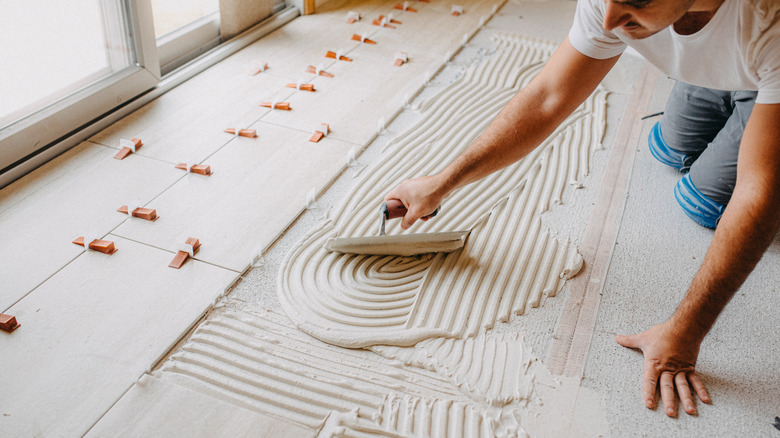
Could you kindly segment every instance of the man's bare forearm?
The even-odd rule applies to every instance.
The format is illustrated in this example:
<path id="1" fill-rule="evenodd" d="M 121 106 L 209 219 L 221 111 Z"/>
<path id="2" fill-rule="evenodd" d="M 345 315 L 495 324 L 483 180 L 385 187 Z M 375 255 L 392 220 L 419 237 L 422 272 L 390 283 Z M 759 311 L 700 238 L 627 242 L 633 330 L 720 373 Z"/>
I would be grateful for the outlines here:
<path id="1" fill-rule="evenodd" d="M 588 97 L 618 59 L 595 60 L 578 53 L 566 39 L 536 78 L 513 98 L 490 125 L 474 142 L 471 146 L 436 176 L 444 196 L 457 188 L 480 179 L 521 159 L 545 140 L 557 127 L 566 118 Z"/>
<path id="2" fill-rule="evenodd" d="M 762 200 L 755 200 L 759 196 L 752 195 L 749 200 L 742 200 L 736 192 L 721 220 L 706 256 L 685 297 L 671 319 L 682 331 L 680 335 L 700 342 L 710 330 L 718 316 L 754 268 L 778 231 L 778 208 L 767 204 L 767 196 Z"/>
<path id="3" fill-rule="evenodd" d="M 711 328 L 720 313 L 754 268 L 777 234 L 780 226 L 780 104 L 770 105 L 756 105 L 744 134 L 738 162 L 738 175 L 736 187 L 731 200 L 721 219 L 707 254 L 688 292 L 672 318 L 681 335 L 700 342 Z"/>

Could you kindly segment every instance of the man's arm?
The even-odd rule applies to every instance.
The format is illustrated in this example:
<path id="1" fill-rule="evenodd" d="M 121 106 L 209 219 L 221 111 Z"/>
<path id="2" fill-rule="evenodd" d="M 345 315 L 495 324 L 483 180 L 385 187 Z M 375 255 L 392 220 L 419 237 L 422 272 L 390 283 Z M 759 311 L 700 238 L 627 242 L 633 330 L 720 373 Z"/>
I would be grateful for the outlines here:
<path id="1" fill-rule="evenodd" d="M 662 399 L 667 415 L 676 416 L 674 391 L 676 387 L 685 411 L 690 414 L 696 413 L 688 380 L 702 401 L 709 402 L 709 396 L 694 370 L 700 344 L 715 322 L 720 313 L 753 269 L 780 229 L 780 104 L 755 104 L 742 138 L 738 160 L 736 185 L 731 199 L 720 220 L 704 260 L 687 293 L 673 316 L 666 322 L 635 336 L 617 336 L 617 341 L 623 346 L 641 349 L 646 358 L 643 382 L 643 397 L 647 408 L 654 408 L 656 385 L 660 385 Z"/>
<path id="2" fill-rule="evenodd" d="M 416 220 L 433 212 L 445 197 L 454 190 L 512 164 L 519 160 L 544 141 L 593 91 L 613 66 L 619 57 L 601 60 L 588 57 L 575 50 L 567 38 L 557 49 L 540 73 L 512 99 L 487 128 L 469 147 L 441 172 L 435 175 L 405 181 L 386 195 L 385 199 L 400 199 L 408 210 L 401 223 L 403 229 L 409 228 Z"/>

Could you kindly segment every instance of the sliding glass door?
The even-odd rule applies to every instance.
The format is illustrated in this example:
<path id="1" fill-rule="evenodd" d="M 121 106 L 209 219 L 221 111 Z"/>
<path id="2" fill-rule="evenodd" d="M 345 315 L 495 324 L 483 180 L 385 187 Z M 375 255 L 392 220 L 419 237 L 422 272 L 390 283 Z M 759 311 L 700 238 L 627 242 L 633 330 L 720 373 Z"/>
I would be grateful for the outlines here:
<path id="1" fill-rule="evenodd" d="M 151 9 L 149 0 L 86 0 L 75 2 L 44 0 L 0 0 L 0 138 L 0 173 L 68 133 L 154 86 L 160 79 Z"/>
<path id="2" fill-rule="evenodd" d="M 187 69 L 175 70 L 284 8 L 285 0 L 82 0 L 74 1 L 42 0 L 0 0 L 0 187 L 35 164 L 44 162 L 63 150 L 59 145 L 70 144 L 85 127 L 152 88 L 158 93 L 172 86 L 170 78 Z M 237 32 L 225 34 L 222 19 Z M 220 7 L 228 11 L 227 19 Z"/>
<path id="3" fill-rule="evenodd" d="M 152 0 L 155 34 L 156 34 L 160 66 L 163 75 L 167 74 L 203 53 L 217 46 L 221 42 L 220 35 L 220 0 Z"/>

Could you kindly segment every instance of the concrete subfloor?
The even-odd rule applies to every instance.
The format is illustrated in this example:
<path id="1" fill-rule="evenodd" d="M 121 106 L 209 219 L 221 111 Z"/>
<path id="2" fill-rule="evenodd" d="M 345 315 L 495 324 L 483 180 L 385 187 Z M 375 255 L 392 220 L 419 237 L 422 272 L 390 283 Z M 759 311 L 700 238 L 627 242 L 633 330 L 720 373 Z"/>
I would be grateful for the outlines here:
<path id="1" fill-rule="evenodd" d="M 666 418 L 663 409 L 649 410 L 642 405 L 640 392 L 643 362 L 641 353 L 620 347 L 614 340 L 614 335 L 638 333 L 666 320 L 675 310 L 702 261 L 714 233 L 697 225 L 686 217 L 674 199 L 673 188 L 682 175 L 654 160 L 647 147 L 647 133 L 658 118 L 645 121 L 641 140 L 638 145 L 624 213 L 606 281 L 585 374 L 584 386 L 607 395 L 608 418 L 615 436 L 780 436 L 775 420 L 780 413 L 780 380 L 777 373 L 780 354 L 780 305 L 780 274 L 776 268 L 780 263 L 780 235 L 776 239 L 754 271 L 726 308 L 701 347 L 697 369 L 711 396 L 712 405 L 697 402 L 698 416 L 689 416 L 680 409 L 676 419 Z M 662 110 L 673 82 L 665 78 L 659 81 L 648 115 Z"/>

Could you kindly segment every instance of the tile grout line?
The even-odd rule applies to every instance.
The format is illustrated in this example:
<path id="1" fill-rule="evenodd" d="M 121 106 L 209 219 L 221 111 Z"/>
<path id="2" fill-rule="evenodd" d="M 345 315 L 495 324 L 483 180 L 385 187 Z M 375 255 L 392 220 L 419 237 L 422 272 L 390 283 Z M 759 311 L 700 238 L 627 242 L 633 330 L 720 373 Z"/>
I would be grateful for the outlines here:
<path id="1" fill-rule="evenodd" d="M 302 133 L 311 134 L 311 131 L 305 131 L 301 129 L 287 126 L 277 123 L 260 120 L 258 120 L 251 125 L 258 123 L 262 123 L 273 126 L 277 127 L 291 130 L 296 131 Z M 351 145 L 363 147 L 367 146 L 370 142 L 363 144 L 353 141 L 334 137 L 333 134 L 329 134 L 326 138 L 330 137 L 332 141 L 333 140 L 339 141 Z"/>
<path id="2" fill-rule="evenodd" d="M 159 247 L 142 241 L 127 237 L 113 231 L 107 233 L 121 238 L 150 248 L 157 249 L 163 251 L 168 252 L 175 255 L 177 252 L 169 250 L 165 248 Z M 240 274 L 241 272 L 234 269 L 230 268 L 211 262 L 195 257 L 191 257 L 192 259 L 200 262 L 206 264 L 219 268 L 227 270 L 235 273 Z"/>
<path id="3" fill-rule="evenodd" d="M 21 296 L 15 301 L 8 306 L 3 312 L 7 312 L 31 294 L 49 280 L 67 267 L 88 250 L 84 250 L 86 251 L 80 253 L 65 263 L 65 264 L 58 268 L 52 273 L 33 287 L 26 293 Z"/>
<path id="4" fill-rule="evenodd" d="M 147 372 L 144 371 L 136 378 L 133 381 L 106 409 L 92 424 L 84 433 L 82 436 L 82 438 L 87 436 L 94 427 L 114 408 L 119 401 L 123 399 L 123 398 L 141 378 Z"/>
<path id="5" fill-rule="evenodd" d="M 120 402 L 135 385 L 139 383 L 143 376 L 148 374 L 151 377 L 155 377 L 150 373 L 154 370 L 172 355 L 174 350 L 186 341 L 197 329 L 199 324 L 204 321 L 209 313 L 216 309 L 215 304 L 211 304 L 173 341 L 147 369 L 142 371 L 122 393 L 106 409 L 87 430 L 82 437 L 87 436 L 92 429 Z M 237 281 L 234 279 L 231 285 Z M 223 292 L 223 296 L 228 295 Z"/>

